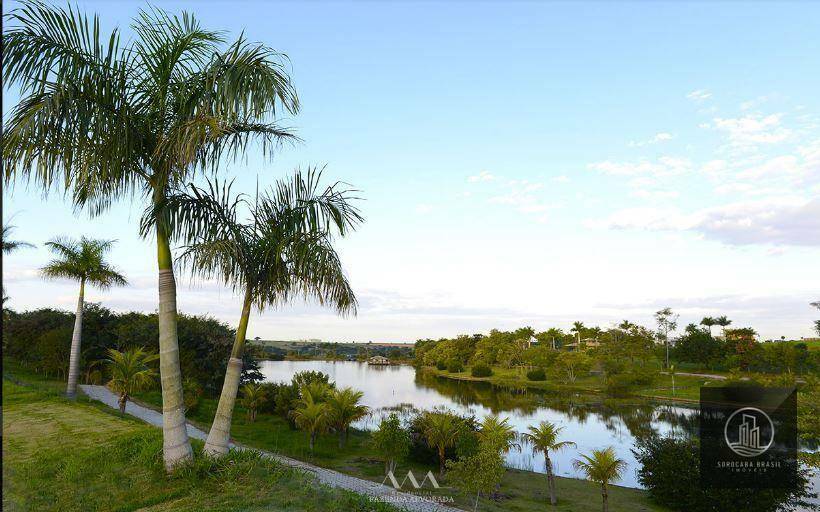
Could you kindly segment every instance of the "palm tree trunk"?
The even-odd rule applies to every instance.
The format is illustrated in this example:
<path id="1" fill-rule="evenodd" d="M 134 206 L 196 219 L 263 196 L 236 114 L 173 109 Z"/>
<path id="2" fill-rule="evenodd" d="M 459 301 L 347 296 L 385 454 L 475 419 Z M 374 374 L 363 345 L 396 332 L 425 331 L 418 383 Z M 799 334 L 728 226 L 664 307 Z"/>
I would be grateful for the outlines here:
<path id="1" fill-rule="evenodd" d="M 120 411 L 123 416 L 125 414 L 126 406 L 128 398 L 128 394 L 122 393 L 118 401 Z"/>
<path id="2" fill-rule="evenodd" d="M 166 469 L 170 472 L 177 465 L 194 458 L 187 432 L 180 365 L 177 326 L 176 289 L 168 233 L 158 224 L 157 229 L 157 237 L 159 285 L 159 332 L 160 370 L 163 404 L 163 457 Z"/>
<path id="3" fill-rule="evenodd" d="M 71 345 L 68 378 L 66 394 L 69 398 L 74 399 L 76 398 L 78 376 L 79 376 L 79 364 L 81 348 L 82 326 L 84 299 L 84 292 L 85 278 L 80 279 L 80 288 Z"/>
<path id="4" fill-rule="evenodd" d="M 444 474 L 445 468 L 445 452 L 443 447 L 440 447 L 438 451 L 439 453 L 439 461 L 440 465 L 439 470 L 439 475 L 441 478 Z"/>
<path id="5" fill-rule="evenodd" d="M 245 295 L 242 311 L 226 373 L 215 417 L 208 435 L 204 449 L 204 453 L 214 456 L 225 454 L 229 451 L 230 431 L 237 394 L 241 378 L 243 353 L 251 307 L 251 292 L 249 288 Z M 251 419 L 251 421 L 255 420 L 255 413 Z"/>
<path id="6" fill-rule="evenodd" d="M 607 487 L 606 483 L 602 483 L 602 492 L 603 512 L 608 512 L 608 498 Z"/>
<path id="7" fill-rule="evenodd" d="M 549 489 L 550 497 L 550 502 L 554 507 L 557 503 L 557 499 L 555 491 L 554 473 L 553 472 L 552 465 L 547 452 L 545 450 L 545 463 L 548 480 Z"/>

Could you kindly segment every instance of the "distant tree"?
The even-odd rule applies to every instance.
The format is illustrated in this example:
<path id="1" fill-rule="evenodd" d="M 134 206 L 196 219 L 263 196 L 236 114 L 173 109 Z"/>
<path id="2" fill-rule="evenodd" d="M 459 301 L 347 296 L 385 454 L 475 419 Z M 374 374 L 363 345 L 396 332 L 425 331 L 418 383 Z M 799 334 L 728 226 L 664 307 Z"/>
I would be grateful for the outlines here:
<path id="1" fill-rule="evenodd" d="M 732 324 L 732 321 L 730 320 L 725 316 L 722 316 L 715 318 L 715 325 L 717 325 L 723 328 L 723 334 L 725 338 L 725 332 L 727 327 Z"/>
<path id="2" fill-rule="evenodd" d="M 815 330 L 818 336 L 820 336 L 820 320 L 816 320 L 815 323 Z M 820 309 L 820 301 L 815 301 L 817 302 L 812 302 L 811 305 L 819 309 Z"/>
<path id="3" fill-rule="evenodd" d="M 715 324 L 716 326 L 716 321 L 714 318 L 710 317 L 705 317 L 700 321 L 700 325 L 705 326 L 708 331 L 711 336 L 711 329 Z"/>
<path id="4" fill-rule="evenodd" d="M 576 342 L 580 343 L 581 339 L 585 332 L 586 328 L 582 322 L 578 321 L 573 323 L 573 327 L 569 331 L 576 334 Z"/>
<path id="5" fill-rule="evenodd" d="M 588 479 L 601 485 L 601 489 L 603 508 L 603 512 L 608 512 L 608 484 L 621 478 L 623 472 L 626 468 L 626 463 L 623 459 L 618 458 L 613 448 L 611 447 L 604 449 L 597 449 L 592 451 L 591 455 L 580 455 L 581 458 L 573 460 L 573 465 L 575 469 L 584 473 Z"/>
<path id="6" fill-rule="evenodd" d="M 673 312 L 671 308 L 667 307 L 655 313 L 655 318 L 657 322 L 659 331 L 659 336 L 664 343 L 666 348 L 665 367 L 669 367 L 669 334 L 677 328 L 677 320 L 679 316 Z"/>
<path id="7" fill-rule="evenodd" d="M 576 446 L 574 442 L 566 441 L 559 441 L 558 437 L 563 428 L 547 421 L 543 421 L 537 426 L 530 426 L 527 432 L 523 434 L 524 439 L 529 441 L 534 452 L 540 452 L 544 454 L 545 460 L 545 468 L 548 479 L 549 490 L 550 494 L 550 501 L 553 506 L 557 504 L 557 498 L 555 490 L 555 486 L 553 466 L 549 454 L 552 452 L 559 451 L 570 446 Z"/>
<path id="8" fill-rule="evenodd" d="M 42 276 L 50 279 L 63 278 L 79 281 L 80 286 L 71 347 L 66 395 L 71 398 L 76 397 L 77 385 L 80 372 L 80 367 L 85 284 L 90 284 L 102 289 L 107 289 L 113 286 L 123 286 L 127 284 L 125 277 L 105 261 L 105 254 L 111 250 L 115 241 L 111 240 L 97 240 L 83 237 L 79 240 L 57 239 L 49 241 L 45 245 L 58 256 L 41 269 Z"/>
<path id="9" fill-rule="evenodd" d="M 406 457 L 409 451 L 411 441 L 408 430 L 402 427 L 401 423 L 398 417 L 395 413 L 391 413 L 389 417 L 381 421 L 378 428 L 373 433 L 373 438 L 375 449 L 383 458 L 385 462 L 385 472 L 395 471 L 397 461 Z"/>
<path id="10" fill-rule="evenodd" d="M 149 387 L 155 383 L 156 371 L 148 365 L 158 359 L 158 355 L 145 351 L 143 347 L 131 348 L 121 352 L 113 349 L 108 350 L 109 358 L 106 362 L 111 376 L 108 386 L 119 395 L 118 402 L 121 414 L 125 413 L 127 402 L 133 394 Z"/>
<path id="11" fill-rule="evenodd" d="M 708 366 L 714 365 L 723 355 L 723 343 L 716 339 L 707 331 L 699 328 L 693 324 L 688 324 L 684 331 L 684 334 L 675 341 L 674 354 L 677 360 L 697 363 L 701 365 Z"/>
<path id="12" fill-rule="evenodd" d="M 572 352 L 561 352 L 556 359 L 553 370 L 559 374 L 565 377 L 568 382 L 574 383 L 578 376 L 583 373 L 588 372 L 592 364 L 592 360 L 588 355 L 583 352 L 574 351 Z"/>

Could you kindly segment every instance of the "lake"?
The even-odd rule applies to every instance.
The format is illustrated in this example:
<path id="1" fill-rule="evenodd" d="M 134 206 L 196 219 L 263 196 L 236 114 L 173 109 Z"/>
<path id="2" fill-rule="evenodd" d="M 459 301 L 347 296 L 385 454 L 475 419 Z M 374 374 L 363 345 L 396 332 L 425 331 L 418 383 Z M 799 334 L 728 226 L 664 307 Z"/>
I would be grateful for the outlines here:
<path id="1" fill-rule="evenodd" d="M 528 426 L 547 420 L 563 427 L 562 439 L 577 442 L 577 449 L 571 448 L 551 456 L 557 475 L 582 478 L 572 467 L 572 459 L 577 458 L 577 452 L 588 453 L 593 449 L 612 446 L 629 467 L 619 485 L 639 488 L 636 475 L 638 464 L 632 452 L 637 440 L 651 433 L 666 434 L 672 432 L 687 436 L 695 427 L 696 408 L 686 406 L 650 402 L 640 399 L 624 400 L 569 393 L 555 394 L 517 389 L 504 389 L 492 386 L 487 383 L 458 381 L 437 377 L 409 366 L 373 366 L 358 362 L 304 361 L 263 361 L 260 366 L 266 381 L 275 382 L 289 381 L 296 372 L 310 370 L 326 372 L 338 386 L 356 388 L 364 393 L 363 402 L 373 410 L 371 417 L 354 426 L 370 430 L 377 426 L 381 417 L 394 411 L 407 418 L 415 410 L 445 407 L 462 415 L 473 414 L 478 420 L 493 412 L 508 420 L 518 432 L 525 432 Z M 514 449 L 506 456 L 509 467 L 540 472 L 545 472 L 543 454 L 533 454 L 529 446 L 523 443 L 521 451 Z"/>

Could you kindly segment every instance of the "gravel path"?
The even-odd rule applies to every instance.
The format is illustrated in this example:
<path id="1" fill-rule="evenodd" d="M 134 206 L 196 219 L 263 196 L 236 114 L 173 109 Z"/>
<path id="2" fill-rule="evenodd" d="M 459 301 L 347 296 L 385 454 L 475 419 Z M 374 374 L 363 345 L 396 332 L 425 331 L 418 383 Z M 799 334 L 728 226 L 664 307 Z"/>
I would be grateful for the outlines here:
<path id="1" fill-rule="evenodd" d="M 287 466 L 299 469 L 311 474 L 320 482 L 329 486 L 348 490 L 360 494 L 373 497 L 375 501 L 387 502 L 399 508 L 413 512 L 452 512 L 457 509 L 438 503 L 427 501 L 418 496 L 396 491 L 393 487 L 347 475 L 287 457 L 261 450 L 257 450 L 266 456 L 270 457 Z M 162 414 L 154 410 L 129 401 L 126 406 L 126 413 L 138 418 L 150 424 L 158 427 L 162 427 Z M 117 396 L 104 386 L 88 385 L 80 385 L 81 390 L 90 398 L 101 402 L 113 408 L 118 408 Z M 187 428 L 189 437 L 204 440 L 208 437 L 206 433 L 188 423 Z M 248 449 L 242 446 L 231 443 L 231 448 L 242 449 Z M 397 475 L 399 481 L 404 477 Z"/>

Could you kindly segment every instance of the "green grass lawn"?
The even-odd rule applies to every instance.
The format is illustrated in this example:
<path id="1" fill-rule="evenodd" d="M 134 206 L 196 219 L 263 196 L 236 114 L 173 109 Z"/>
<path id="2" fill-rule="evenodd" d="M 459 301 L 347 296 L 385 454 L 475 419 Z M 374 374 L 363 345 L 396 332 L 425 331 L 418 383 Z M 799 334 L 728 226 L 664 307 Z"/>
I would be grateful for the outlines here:
<path id="1" fill-rule="evenodd" d="M 384 481 L 384 463 L 376 458 L 370 445 L 370 435 L 366 432 L 352 429 L 349 443 L 339 450 L 337 437 L 330 434 L 319 437 L 313 455 L 309 452 L 307 434 L 290 428 L 285 420 L 277 416 L 260 413 L 254 423 L 249 422 L 242 408 L 238 406 L 232 426 L 232 438 L 241 444 L 276 452 L 359 477 L 378 482 Z M 559 504 L 556 508 L 549 507 L 546 478 L 543 474 L 508 469 L 501 483 L 498 500 L 480 499 L 479 510 L 496 512 L 513 511 L 530 512 L 550 510 L 565 512 L 598 511 L 601 505 L 600 489 L 598 485 L 584 480 L 557 477 Z M 611 512 L 662 511 L 666 509 L 652 503 L 641 490 L 613 486 L 609 489 Z M 188 415 L 191 421 L 207 431 L 216 407 L 216 399 L 204 399 L 194 413 Z M 424 491 L 443 496 L 452 496 L 457 506 L 472 511 L 472 499 L 447 486 L 446 477 L 441 484 L 445 487 L 437 491 L 425 487 Z M 396 474 L 400 481 L 409 469 L 419 476 L 430 470 L 437 473 L 437 466 L 412 462 L 399 463 Z M 138 396 L 141 401 L 156 408 L 162 403 L 158 390 Z"/>
<path id="2" fill-rule="evenodd" d="M 388 510 L 384 505 L 370 503 L 358 495 L 317 485 L 306 475 L 249 452 L 235 453 L 219 462 L 208 462 L 202 458 L 171 477 L 166 476 L 161 461 L 161 434 L 159 430 L 129 417 L 121 417 L 101 404 L 96 405 L 83 399 L 73 402 L 58 396 L 63 384 L 16 374 L 17 382 L 3 378 L 3 509 L 13 511 L 138 511 L 147 512 L 172 511 L 278 511 L 301 512 Z M 201 450 L 201 443 L 195 441 L 195 449 Z"/>

